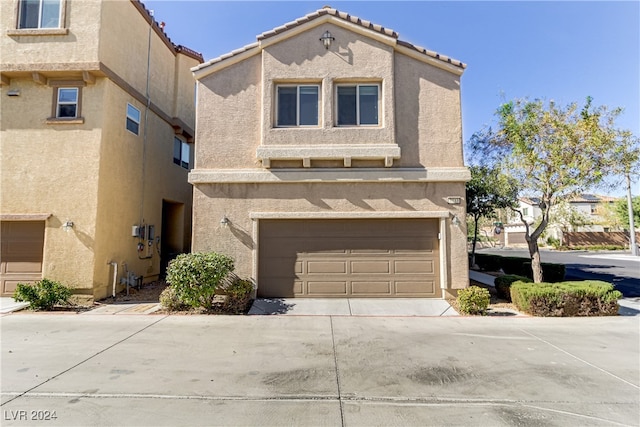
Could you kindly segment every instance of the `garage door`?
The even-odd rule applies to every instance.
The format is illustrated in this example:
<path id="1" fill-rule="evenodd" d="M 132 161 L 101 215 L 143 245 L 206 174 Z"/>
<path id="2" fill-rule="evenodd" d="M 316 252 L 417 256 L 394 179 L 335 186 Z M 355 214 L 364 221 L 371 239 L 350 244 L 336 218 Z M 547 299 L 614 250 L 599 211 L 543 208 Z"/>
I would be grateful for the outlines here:
<path id="1" fill-rule="evenodd" d="M 506 237 L 509 246 L 510 245 L 527 245 L 525 234 L 527 233 L 523 232 L 509 232 Z"/>
<path id="2" fill-rule="evenodd" d="M 260 220 L 259 225 L 259 256 L 258 297 L 440 297 L 438 250 L 438 221 L 425 219 L 359 220 Z"/>
<path id="3" fill-rule="evenodd" d="M 0 259 L 0 280 L 2 296 L 12 296 L 17 284 L 37 281 L 42 278 L 42 268 L 45 225 L 44 221 L 2 221 L 0 239 L 1 244 Z"/>

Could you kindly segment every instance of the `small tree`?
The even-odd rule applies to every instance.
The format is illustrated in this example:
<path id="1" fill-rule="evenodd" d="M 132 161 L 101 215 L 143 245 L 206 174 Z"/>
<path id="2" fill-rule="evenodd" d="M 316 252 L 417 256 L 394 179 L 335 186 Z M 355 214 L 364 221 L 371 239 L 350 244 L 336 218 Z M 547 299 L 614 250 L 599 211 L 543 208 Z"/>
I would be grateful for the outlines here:
<path id="1" fill-rule="evenodd" d="M 475 253 L 478 236 L 478 225 L 481 218 L 488 218 L 495 215 L 496 210 L 511 207 L 515 207 L 518 191 L 517 184 L 515 180 L 503 174 L 497 169 L 490 168 L 486 166 L 470 166 L 471 179 L 466 185 L 466 203 L 467 215 L 471 216 L 473 220 L 473 235 L 471 257 L 471 265 L 475 264 Z"/>
<path id="2" fill-rule="evenodd" d="M 614 209 L 618 220 L 625 228 L 628 227 L 629 221 L 629 212 L 626 198 L 618 200 L 614 204 Z M 632 208 L 633 214 L 634 224 L 640 224 L 640 196 L 632 197 Z"/>
<path id="3" fill-rule="evenodd" d="M 496 132 L 491 129 L 475 134 L 472 138 L 472 147 L 481 158 L 499 165 L 516 179 L 525 193 L 536 196 L 540 201 L 539 205 L 542 215 L 538 224 L 531 226 L 518 211 L 518 215 L 525 227 L 525 236 L 531 257 L 534 282 L 539 283 L 543 281 L 538 240 L 549 223 L 550 209 L 559 201 L 586 191 L 602 183 L 603 178 L 614 173 L 616 158 L 612 158 L 612 153 L 619 151 L 620 138 L 614 126 L 615 119 L 621 113 L 621 109 L 609 110 L 606 106 L 592 107 L 592 100 L 589 96 L 581 109 L 576 102 L 564 107 L 552 101 L 545 103 L 540 100 L 519 99 L 502 105 L 497 111 L 498 125 Z"/>

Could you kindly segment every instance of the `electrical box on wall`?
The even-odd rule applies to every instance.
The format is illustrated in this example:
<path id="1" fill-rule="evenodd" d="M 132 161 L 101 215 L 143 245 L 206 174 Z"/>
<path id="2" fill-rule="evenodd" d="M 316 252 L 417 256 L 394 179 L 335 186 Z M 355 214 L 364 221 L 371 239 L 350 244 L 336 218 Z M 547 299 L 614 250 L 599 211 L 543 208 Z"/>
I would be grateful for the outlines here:
<path id="1" fill-rule="evenodd" d="M 155 238 L 155 225 L 148 225 L 142 224 L 144 225 L 136 225 L 132 226 L 131 236 L 142 240 L 146 240 L 153 241 Z"/>
<path id="2" fill-rule="evenodd" d="M 147 234 L 149 226 L 142 224 L 144 225 L 136 225 L 132 226 L 132 237 L 136 237 L 144 240 L 148 234 Z"/>

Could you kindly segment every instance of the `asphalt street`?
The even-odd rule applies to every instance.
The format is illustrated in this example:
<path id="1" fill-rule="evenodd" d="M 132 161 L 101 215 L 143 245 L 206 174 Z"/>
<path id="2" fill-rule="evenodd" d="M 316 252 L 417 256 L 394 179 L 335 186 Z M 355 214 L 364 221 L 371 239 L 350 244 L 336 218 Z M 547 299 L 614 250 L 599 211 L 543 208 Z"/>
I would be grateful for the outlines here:
<path id="1" fill-rule="evenodd" d="M 566 279 L 571 280 L 601 280 L 611 283 L 628 298 L 635 298 L 640 297 L 640 257 L 633 257 L 627 253 L 621 252 L 598 252 L 576 251 L 556 251 L 541 249 L 541 262 L 565 264 L 566 268 Z M 492 248 L 479 250 L 478 253 L 490 253 L 507 256 L 530 257 L 527 249 L 502 249 Z"/>
<path id="2" fill-rule="evenodd" d="M 3 426 L 293 426 L 593 426 L 640 425 L 639 317 L 580 318 L 285 316 L 165 316 L 161 315 L 95 316 L 15 313 L 1 317 L 1 413 Z"/>

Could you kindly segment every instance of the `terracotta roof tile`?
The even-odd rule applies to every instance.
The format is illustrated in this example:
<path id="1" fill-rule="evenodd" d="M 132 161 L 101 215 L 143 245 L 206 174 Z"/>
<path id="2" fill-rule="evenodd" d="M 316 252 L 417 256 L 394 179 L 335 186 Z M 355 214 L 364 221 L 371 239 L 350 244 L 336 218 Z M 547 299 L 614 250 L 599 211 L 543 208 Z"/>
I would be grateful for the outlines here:
<path id="1" fill-rule="evenodd" d="M 263 40 L 281 33 L 285 31 L 313 20 L 325 15 L 331 15 L 362 26 L 394 38 L 398 38 L 398 33 L 390 29 L 387 29 L 379 25 L 376 25 L 370 22 L 337 10 L 332 8 L 324 8 L 315 11 L 295 20 L 265 32 L 257 36 L 257 40 Z"/>
<path id="2" fill-rule="evenodd" d="M 259 47 L 259 42 L 266 39 L 273 37 L 325 15 L 329 15 L 333 16 L 396 39 L 398 45 L 414 50 L 425 55 L 448 63 L 463 69 L 467 67 L 465 63 L 419 46 L 398 39 L 399 35 L 395 31 L 348 14 L 327 6 L 323 8 L 315 11 L 293 21 L 289 22 L 265 32 L 257 36 L 257 42 L 248 45 L 203 63 L 192 70 L 199 70 L 205 68 L 210 65 L 217 63 L 234 56 Z"/>

